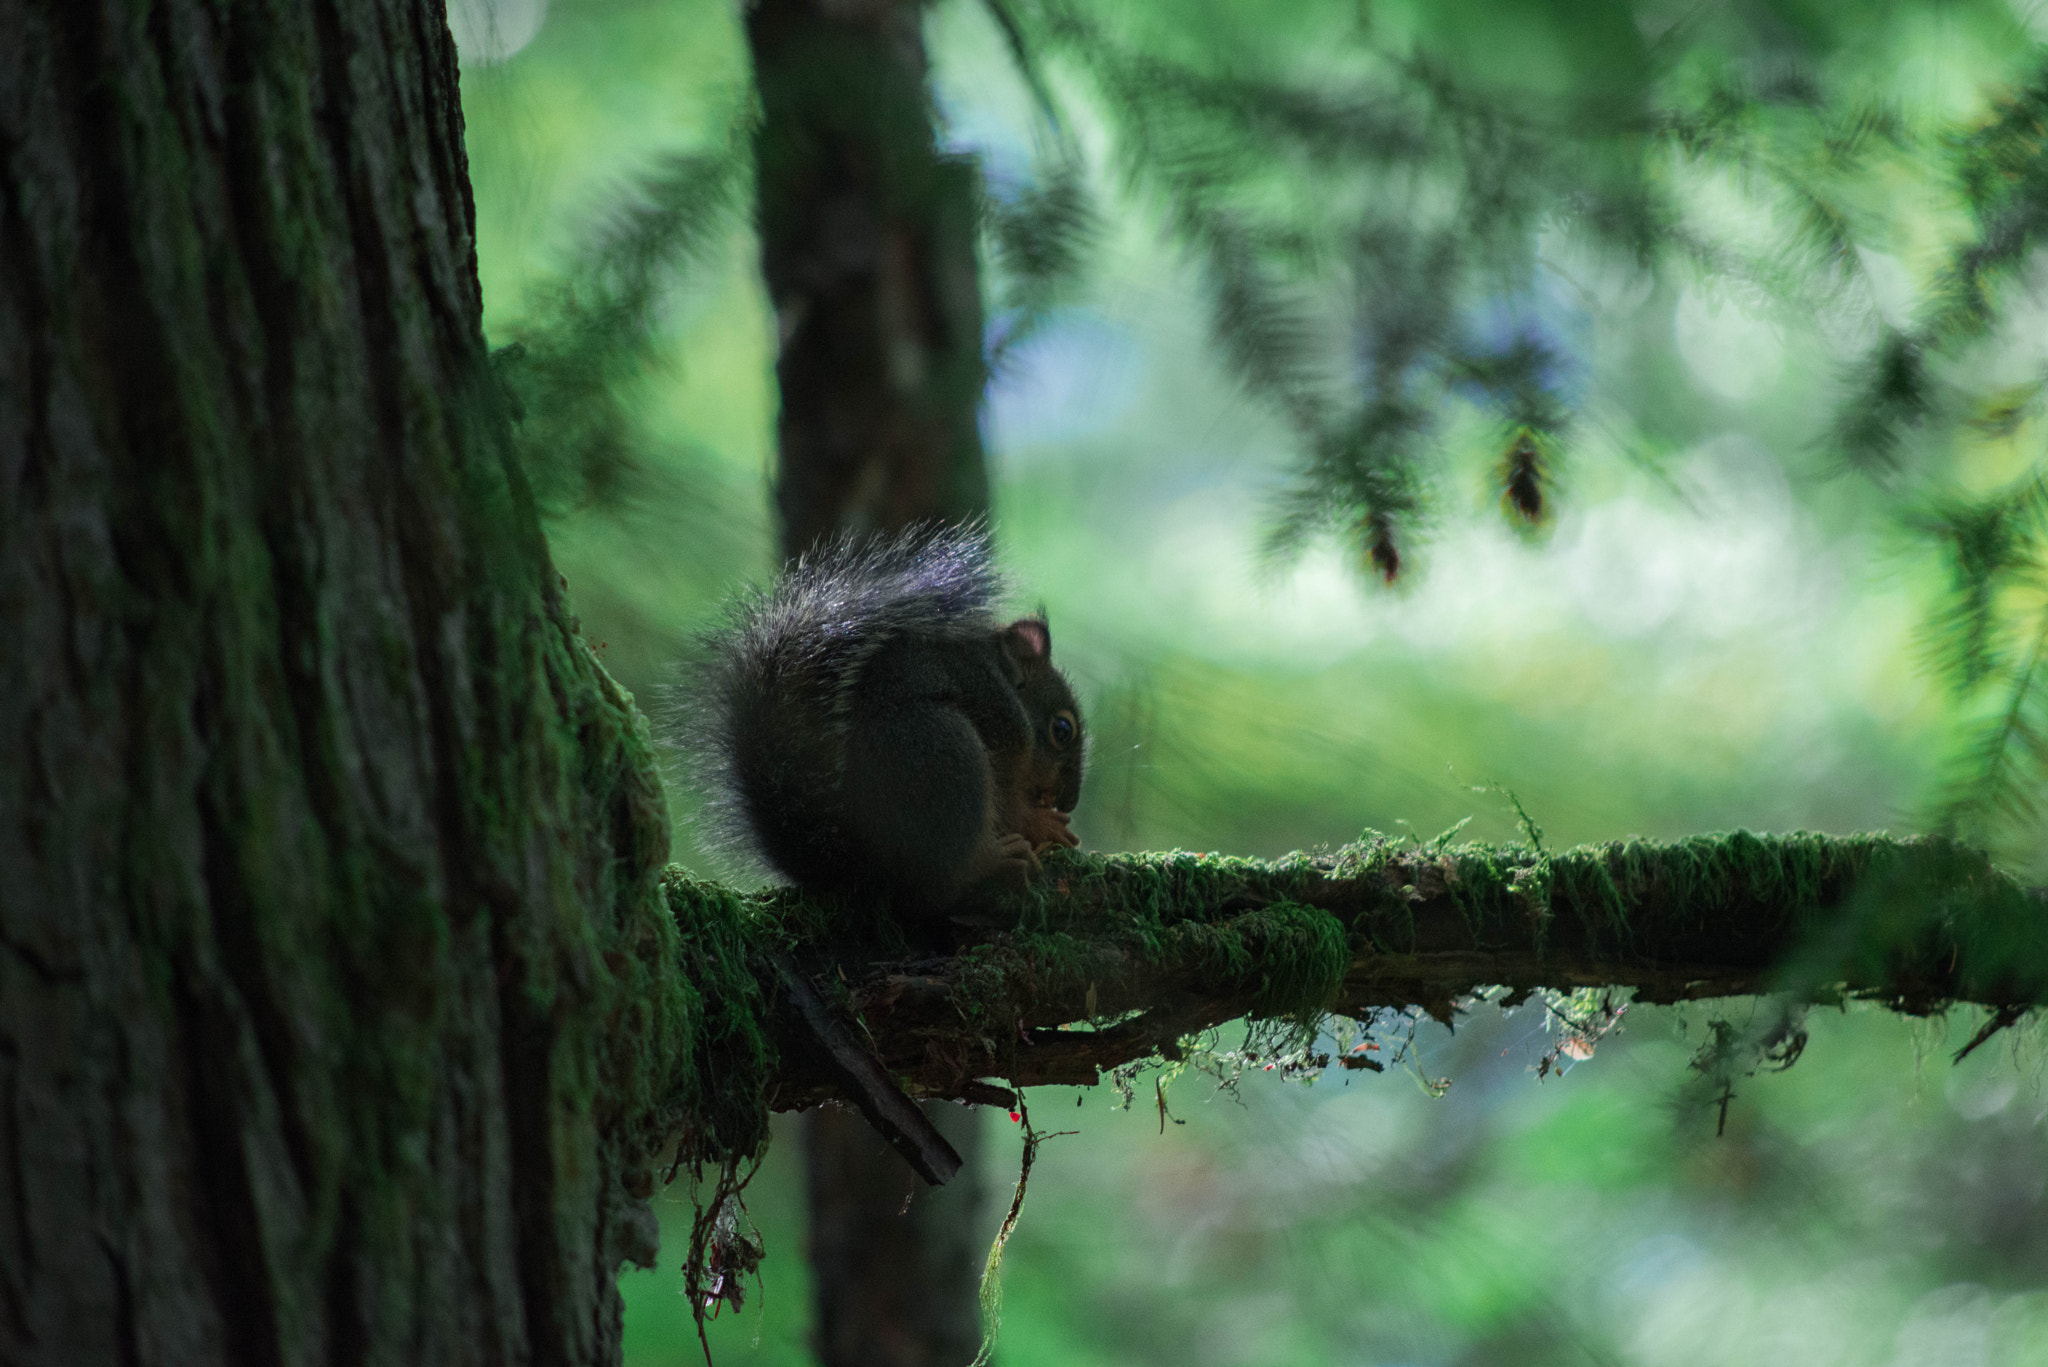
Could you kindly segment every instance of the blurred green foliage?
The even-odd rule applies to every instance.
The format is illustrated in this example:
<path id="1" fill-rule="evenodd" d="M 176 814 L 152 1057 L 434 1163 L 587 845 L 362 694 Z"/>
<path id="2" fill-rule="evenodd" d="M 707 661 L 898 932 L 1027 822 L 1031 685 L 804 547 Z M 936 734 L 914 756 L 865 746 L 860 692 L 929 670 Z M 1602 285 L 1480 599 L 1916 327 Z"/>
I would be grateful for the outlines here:
<path id="1" fill-rule="evenodd" d="M 1956 826 L 2038 872 L 2048 851 L 2034 805 L 2048 729 L 2039 436 L 2048 343 L 2030 293 L 2044 181 L 2035 20 L 2024 3 L 1221 3 L 992 6 L 952 0 L 927 22 L 945 130 L 988 173 L 992 384 L 985 411 L 1005 554 L 1085 693 L 1096 748 L 1076 827 L 1090 846 L 1277 852 L 1377 829 L 1513 840 L 1512 790 L 1557 843 L 1705 830 Z M 1421 1071 L 1454 1080 L 1440 1101 L 1392 1070 L 1300 1087 L 1255 1074 L 1231 1098 L 1183 1076 L 1157 1111 L 1111 1112 L 1109 1092 L 1037 1098 L 1037 1124 L 1083 1131 L 1045 1147 L 1007 1264 L 1006 1362 L 2023 1363 L 2048 1360 L 2048 1139 L 2033 1036 L 1946 1061 L 1977 1024 L 1814 1013 L 1805 1060 L 1785 1074 L 1736 1079 L 1725 1137 L 1686 1080 L 1712 1014 L 1638 1011 L 1561 1081 L 1531 1077 L 1557 1042 L 1537 1004 L 1416 1033 Z M 732 582 L 768 573 L 774 334 L 742 209 L 698 219 L 670 269 L 627 294 L 619 365 L 583 371 L 590 428 L 527 434 L 558 564 L 606 664 L 648 706 Z M 741 28 L 724 0 L 555 0 L 525 48 L 463 72 L 488 332 L 494 345 L 559 338 L 565 301 L 610 320 L 604 263 L 676 167 L 717 163 L 750 102 Z M 749 1200 L 768 1237 L 765 1298 L 713 1326 L 720 1361 L 800 1362 L 806 1313 L 793 1144 L 776 1144 Z M 680 1362 L 692 1338 L 671 1253 L 657 1272 L 626 1274 L 629 1361 Z M 1500 512 L 1519 431 L 1543 438 L 1544 519 L 1532 528 Z M 1266 556 L 1274 527 L 1306 509 L 1342 534 L 1301 540 L 1284 568 Z M 1396 538 L 1404 572 L 1391 590 L 1369 577 L 1375 535 Z M 687 793 L 676 791 L 679 859 L 700 870 Z"/>

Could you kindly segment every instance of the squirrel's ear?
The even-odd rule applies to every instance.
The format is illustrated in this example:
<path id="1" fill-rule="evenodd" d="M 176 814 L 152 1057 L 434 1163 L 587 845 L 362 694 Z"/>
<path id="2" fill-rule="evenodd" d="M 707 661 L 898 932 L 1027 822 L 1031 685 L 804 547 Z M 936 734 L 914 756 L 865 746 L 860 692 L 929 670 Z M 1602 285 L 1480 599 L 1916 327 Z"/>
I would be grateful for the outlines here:
<path id="1" fill-rule="evenodd" d="M 1007 643 L 1016 655 L 1024 659 L 1038 660 L 1049 657 L 1050 647 L 1049 625 L 1043 619 L 1028 617 L 1013 622 L 1006 630 Z"/>

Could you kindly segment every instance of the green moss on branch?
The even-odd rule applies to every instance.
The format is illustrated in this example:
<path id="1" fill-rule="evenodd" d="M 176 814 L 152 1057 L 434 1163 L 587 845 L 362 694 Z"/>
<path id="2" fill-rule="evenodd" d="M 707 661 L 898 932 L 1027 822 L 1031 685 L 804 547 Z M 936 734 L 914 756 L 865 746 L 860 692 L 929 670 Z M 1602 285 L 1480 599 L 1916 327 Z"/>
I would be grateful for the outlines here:
<path id="1" fill-rule="evenodd" d="M 1054 855 L 1036 889 L 1019 899 L 1017 927 L 944 955 L 916 956 L 899 945 L 875 955 L 836 948 L 825 986 L 858 1015 L 886 1065 L 916 1093 L 959 1096 L 987 1077 L 1019 1083 L 1092 1082 L 1097 1070 L 1172 1048 L 1182 1036 L 1240 1016 L 1311 1023 L 1327 1010 L 1360 1015 L 1380 1007 L 1419 1005 L 1440 1013 L 1478 987 L 1619 986 L 1653 1002 L 1779 990 L 1820 998 L 1845 992 L 1924 1012 L 1961 999 L 1996 1006 L 2048 1002 L 2048 908 L 1979 853 L 1946 840 L 1730 833 L 1667 842 L 1629 841 L 1551 852 L 1517 846 L 1414 847 L 1374 835 L 1337 851 L 1264 861 L 1186 852 L 1116 856 Z M 690 971 L 715 987 L 722 1024 L 693 1043 L 695 1077 L 744 1079 L 777 1108 L 818 1100 L 823 1086 L 745 968 L 752 944 L 815 949 L 830 912 L 788 891 L 747 898 L 675 876 L 666 887 L 685 934 L 722 947 Z M 733 1015 L 758 1004 L 769 1014 L 755 1029 Z"/>

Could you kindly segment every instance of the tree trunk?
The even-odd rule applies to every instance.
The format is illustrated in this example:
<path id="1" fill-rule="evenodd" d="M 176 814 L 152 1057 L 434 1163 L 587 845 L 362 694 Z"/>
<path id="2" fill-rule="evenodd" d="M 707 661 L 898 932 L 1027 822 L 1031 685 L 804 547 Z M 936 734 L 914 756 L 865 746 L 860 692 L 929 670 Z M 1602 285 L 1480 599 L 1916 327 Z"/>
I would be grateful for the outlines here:
<path id="1" fill-rule="evenodd" d="M 792 554 L 843 528 L 888 531 L 926 520 L 962 521 L 986 511 L 989 490 L 977 426 L 985 375 L 975 233 L 978 171 L 968 159 L 941 154 L 936 145 L 917 0 L 764 0 L 747 19 L 763 113 L 757 144 L 763 269 L 780 330 L 777 503 Z"/>
<path id="2" fill-rule="evenodd" d="M 893 531 L 920 521 L 960 522 L 987 511 L 988 486 L 977 424 L 985 373 L 975 233 L 978 170 L 936 147 L 918 0 L 764 0 L 747 19 L 764 115 L 757 142 L 763 268 L 780 329 L 777 503 L 790 556 L 841 530 Z M 905 1163 L 852 1111 L 813 1111 L 805 1125 L 817 1352 L 827 1367 L 955 1367 L 973 1357 L 979 1339 L 976 1282 L 980 1256 L 981 1131 L 974 1112 L 941 1103 L 926 1109 L 966 1162 L 948 1188 L 924 1191 Z"/>
<path id="3" fill-rule="evenodd" d="M 806 1112 L 804 1134 L 816 1324 L 813 1343 L 821 1361 L 830 1365 L 957 1367 L 972 1360 L 981 1341 L 976 1286 L 988 1235 L 978 1227 L 985 1189 L 978 1161 L 983 1153 L 978 1112 L 939 1101 L 925 1104 L 926 1112 L 967 1162 L 945 1187 L 928 1187 L 851 1107 L 824 1106 Z"/>
<path id="4" fill-rule="evenodd" d="M 486 372 L 454 52 L 439 0 L 120 4 L 105 0 L 0 1 L 0 588 L 8 621 L 0 688 L 0 1360 L 11 1364 L 595 1363 L 616 1360 L 619 1260 L 651 1256 L 655 1071 L 687 1005 L 656 883 L 668 822 L 639 719 L 574 635 Z"/>

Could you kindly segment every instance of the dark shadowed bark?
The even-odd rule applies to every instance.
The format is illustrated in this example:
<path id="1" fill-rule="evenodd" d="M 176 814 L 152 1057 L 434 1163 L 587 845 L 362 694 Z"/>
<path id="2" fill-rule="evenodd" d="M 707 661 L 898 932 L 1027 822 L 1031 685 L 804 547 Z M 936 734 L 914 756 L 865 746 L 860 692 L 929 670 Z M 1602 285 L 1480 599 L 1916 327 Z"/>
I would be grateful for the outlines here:
<path id="1" fill-rule="evenodd" d="M 816 1287 L 815 1350 L 825 1364 L 921 1364 L 925 1367 L 960 1367 L 974 1357 L 980 1341 L 975 1290 L 988 1235 L 978 1224 L 984 1192 L 979 1115 L 955 1103 L 926 1103 L 926 1113 L 968 1162 L 944 1187 L 928 1187 L 852 1107 L 825 1105 L 805 1115 L 806 1196 L 811 1214 L 811 1264 Z"/>
<path id="2" fill-rule="evenodd" d="M 667 1049 L 683 1002 L 654 876 L 665 852 L 667 817 L 637 716 L 576 639 L 486 377 L 454 51 L 439 0 L 120 4 L 98 0 L 0 0 L 0 730 L 0 1361 L 16 1364 L 596 1363 L 616 1359 L 619 1260 L 651 1255 L 652 1078 L 636 1049 Z"/>
<path id="3" fill-rule="evenodd" d="M 777 501 L 789 556 L 842 529 L 892 531 L 922 520 L 960 521 L 986 511 L 988 488 L 977 423 L 985 372 L 975 234 L 978 172 L 967 160 L 939 153 L 917 0 L 764 0 L 747 18 L 763 112 L 757 143 L 763 268 L 780 331 Z M 818 1351 L 828 1367 L 956 1367 L 973 1357 L 979 1338 L 976 1286 L 981 1141 L 975 1115 L 942 1105 L 930 1112 L 967 1164 L 946 1188 L 905 1199 L 917 1178 L 852 1111 L 814 1113 L 805 1124 Z"/>
<path id="4" fill-rule="evenodd" d="M 989 493 L 976 422 L 985 376 L 975 234 L 978 174 L 972 162 L 937 150 L 918 0 L 764 0 L 747 18 L 764 117 L 757 137 L 763 271 L 778 321 L 780 394 L 778 500 L 787 547 L 797 551 L 842 528 L 892 530 L 923 519 L 962 520 L 985 511 Z"/>

